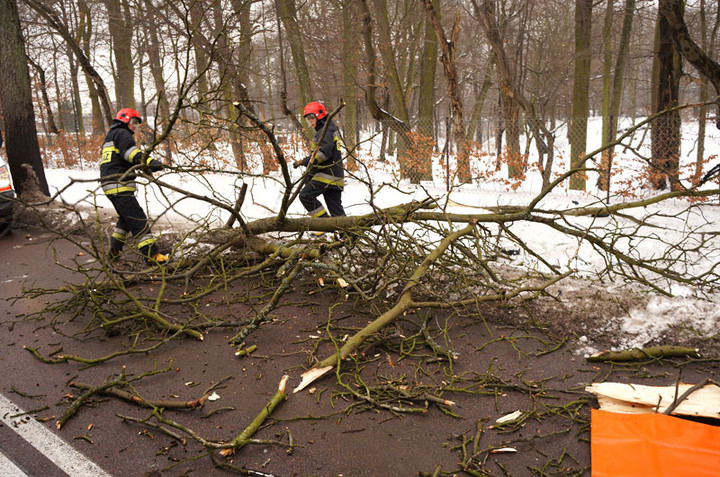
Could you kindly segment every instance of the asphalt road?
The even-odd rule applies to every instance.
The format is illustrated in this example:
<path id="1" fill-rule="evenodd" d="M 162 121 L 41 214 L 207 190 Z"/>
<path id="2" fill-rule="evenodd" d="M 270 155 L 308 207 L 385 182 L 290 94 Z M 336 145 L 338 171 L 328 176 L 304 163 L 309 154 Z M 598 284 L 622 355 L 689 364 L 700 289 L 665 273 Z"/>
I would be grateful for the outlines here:
<path id="1" fill-rule="evenodd" d="M 44 305 L 41 299 L 15 299 L 25 287 L 60 287 L 69 274 L 60 267 L 52 266 L 58 251 L 61 257 L 77 256 L 77 249 L 68 241 L 50 241 L 51 235 L 35 231 L 20 229 L 0 238 L 0 345 L 0 371 L 3 379 L 0 388 L 0 476 L 18 477 L 25 476 L 40 476 L 47 477 L 62 476 L 85 477 L 110 475 L 86 456 L 76 443 L 66 441 L 54 431 L 51 423 L 42 424 L 34 419 L 36 408 L 27 406 L 40 396 L 37 389 L 48 386 L 57 387 L 56 376 L 48 375 L 53 370 L 40 365 L 23 349 L 23 345 L 30 345 L 42 335 L 53 332 L 47 329 L 38 329 L 33 319 L 25 323 L 17 322 L 18 318 L 37 311 Z"/>

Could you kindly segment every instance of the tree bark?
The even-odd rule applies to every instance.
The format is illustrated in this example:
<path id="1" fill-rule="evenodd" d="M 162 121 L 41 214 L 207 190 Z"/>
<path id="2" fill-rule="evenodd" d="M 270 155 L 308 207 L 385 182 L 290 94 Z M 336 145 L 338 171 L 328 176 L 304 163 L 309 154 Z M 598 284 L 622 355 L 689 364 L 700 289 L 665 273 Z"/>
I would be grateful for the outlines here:
<path id="1" fill-rule="evenodd" d="M 448 85 L 451 107 L 453 136 L 457 150 L 457 176 L 461 183 L 469 182 L 471 178 L 469 163 L 469 146 L 465 136 L 465 127 L 463 113 L 463 107 L 459 82 L 459 77 L 456 69 L 455 60 L 456 49 L 460 28 L 460 17 L 458 12 L 449 39 L 446 35 L 437 14 L 430 0 L 424 0 L 425 7 L 434 30 L 442 53 L 440 58 Z"/>
<path id="2" fill-rule="evenodd" d="M 36 175 L 41 192 L 49 196 L 49 190 L 42 163 L 38 141 L 27 60 L 17 6 L 15 0 L 0 0 L 0 82 L 0 99 L 5 127 L 5 146 L 10 170 L 16 192 L 22 197 L 29 174 L 24 165 L 29 165 Z"/>
<path id="3" fill-rule="evenodd" d="M 592 0 L 575 0 L 575 56 L 572 112 L 570 130 L 571 156 L 571 169 L 577 169 L 586 151 L 587 141 L 587 125 L 589 109 L 589 104 L 591 65 L 592 52 L 591 47 L 592 15 Z M 586 178 L 584 174 L 573 174 L 570 179 L 570 189 L 577 190 L 586 190 Z"/>
<path id="4" fill-rule="evenodd" d="M 505 152 L 498 151 L 498 155 L 504 155 L 507 160 L 509 177 L 514 178 L 519 177 L 523 172 L 523 160 L 520 146 L 519 107 L 514 98 L 515 88 L 507 57 L 503 45 L 503 40 L 497 22 L 492 2 L 488 0 L 483 0 L 480 5 L 474 0 L 472 1 L 483 29 L 488 39 L 496 64 L 496 70 L 500 91 L 500 98 L 502 113 L 502 128 L 505 132 L 507 146 Z"/>
<path id="5" fill-rule="evenodd" d="M 690 35 L 684 20 L 683 7 L 683 2 L 680 0 L 660 0 L 659 5 L 659 9 L 661 13 L 667 20 L 669 29 L 672 33 L 672 38 L 675 45 L 685 59 L 689 61 L 699 72 L 706 76 L 713 85 L 717 95 L 720 95 L 720 64 L 708 56 L 693 40 Z"/>
<path id="6" fill-rule="evenodd" d="M 35 68 L 38 76 L 38 80 L 40 84 L 42 101 L 47 115 L 47 134 L 59 134 L 59 130 L 55 122 L 54 115 L 48 94 L 47 93 L 48 88 L 46 80 L 45 72 L 41 66 L 28 57 L 28 63 Z"/>
<path id="7" fill-rule="evenodd" d="M 345 147 L 350 151 L 354 151 L 357 144 L 357 88 L 356 83 L 358 78 L 359 54 L 358 44 L 359 38 L 359 30 L 357 21 L 358 11 L 355 1 L 342 2 L 342 30 L 343 34 L 342 51 L 342 79 L 343 99 L 346 104 L 344 114 L 343 130 Z M 352 153 L 347 160 L 346 167 L 353 169 Z"/>
<path id="8" fill-rule="evenodd" d="M 611 94 L 609 108 L 607 137 L 605 139 L 605 143 L 612 143 L 617 133 L 617 126 L 623 92 L 623 83 L 633 22 L 635 7 L 635 0 L 625 0 L 624 15 L 618 54 L 616 60 L 611 89 Z M 603 156 L 601 163 L 602 172 L 599 179 L 598 184 L 600 188 L 609 192 L 610 186 L 610 179 L 612 167 L 612 158 L 614 151 L 614 147 L 609 147 Z"/>
<path id="9" fill-rule="evenodd" d="M 295 0 L 276 0 L 277 9 L 289 41 L 299 90 L 299 99 L 301 107 L 314 99 L 312 84 L 312 79 L 308 65 L 304 47 L 304 43 L 297 20 L 297 8 Z"/>
<path id="10" fill-rule="evenodd" d="M 652 112 L 655 114 L 678 105 L 680 84 L 681 68 L 681 58 L 672 41 L 671 35 L 666 17 L 658 12 L 656 25 L 655 46 L 652 83 Z M 650 178 L 651 184 L 657 190 L 665 189 L 668 181 L 674 189 L 679 186 L 679 165 L 681 134 L 681 120 L 679 111 L 674 110 L 662 115 L 651 124 L 651 163 L 653 167 Z"/>
<path id="11" fill-rule="evenodd" d="M 434 117 L 435 105 L 435 77 L 437 68 L 438 54 L 438 44 L 434 28 L 429 19 L 425 21 L 423 50 L 420 65 L 420 73 L 418 95 L 418 131 L 422 135 L 424 140 L 435 139 Z M 431 165 L 429 156 L 427 161 L 423 164 L 423 170 L 426 166 L 428 170 L 424 177 L 427 181 L 432 174 Z M 433 0 L 432 4 L 435 11 L 439 10 L 440 0 Z"/>
<path id="12" fill-rule="evenodd" d="M 126 0 L 104 0 L 108 16 L 108 28 L 112 41 L 112 47 L 115 60 L 114 76 L 116 95 L 116 109 L 127 108 L 136 108 L 134 93 L 134 83 L 135 69 L 132 59 L 132 52 L 131 45 L 133 34 L 133 20 Z"/>
<path id="13" fill-rule="evenodd" d="M 365 97 L 368 110 L 374 119 L 381 122 L 384 127 L 388 127 L 397 134 L 404 149 L 412 146 L 412 140 L 408 135 L 411 131 L 409 124 L 379 106 L 376 96 L 377 94 L 378 74 L 377 69 L 377 58 L 372 38 L 372 21 L 370 11 L 366 0 L 360 0 L 362 10 L 363 22 L 362 34 L 365 48 L 367 65 L 367 84 L 365 88 Z"/>

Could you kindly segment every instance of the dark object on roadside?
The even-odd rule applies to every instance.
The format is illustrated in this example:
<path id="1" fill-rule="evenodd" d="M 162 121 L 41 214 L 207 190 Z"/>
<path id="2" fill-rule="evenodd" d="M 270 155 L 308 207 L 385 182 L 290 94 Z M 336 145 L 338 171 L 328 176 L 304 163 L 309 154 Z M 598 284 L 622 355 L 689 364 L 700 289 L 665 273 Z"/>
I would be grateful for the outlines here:
<path id="1" fill-rule="evenodd" d="M 0 157 L 0 236 L 4 235 L 10 230 L 12 221 L 15 198 L 16 196 L 11 183 L 9 169 L 4 160 Z"/>

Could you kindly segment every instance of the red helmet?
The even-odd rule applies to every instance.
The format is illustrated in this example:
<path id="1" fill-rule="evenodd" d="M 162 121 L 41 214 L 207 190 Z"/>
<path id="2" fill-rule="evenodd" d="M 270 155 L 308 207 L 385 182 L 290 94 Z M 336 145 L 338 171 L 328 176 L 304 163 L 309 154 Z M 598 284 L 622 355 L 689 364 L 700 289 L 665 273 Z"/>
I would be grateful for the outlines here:
<path id="1" fill-rule="evenodd" d="M 321 119 L 325 117 L 328 113 L 323 104 L 316 102 L 310 102 L 304 107 L 303 114 L 303 118 L 311 114 L 316 115 L 317 119 Z"/>
<path id="2" fill-rule="evenodd" d="M 133 118 L 137 118 L 140 123 L 142 123 L 142 119 L 140 115 L 136 110 L 129 108 L 123 108 L 116 114 L 115 119 L 127 124 Z"/>

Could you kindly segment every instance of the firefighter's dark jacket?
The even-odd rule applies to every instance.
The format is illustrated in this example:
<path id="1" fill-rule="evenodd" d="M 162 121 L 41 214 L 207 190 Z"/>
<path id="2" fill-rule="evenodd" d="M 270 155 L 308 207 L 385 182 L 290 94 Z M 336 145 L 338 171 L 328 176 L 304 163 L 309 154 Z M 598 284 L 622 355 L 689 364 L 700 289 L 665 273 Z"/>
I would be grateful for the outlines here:
<path id="1" fill-rule="evenodd" d="M 141 164 L 152 172 L 162 170 L 162 163 L 143 153 L 136 145 L 132 132 L 124 121 L 114 120 L 105 138 L 102 148 L 102 154 L 100 162 L 100 172 L 102 188 L 106 195 L 111 195 L 123 193 L 134 194 L 136 189 L 135 174 L 123 175 L 133 166 Z"/>
<path id="2" fill-rule="evenodd" d="M 311 180 L 325 184 L 327 187 L 342 190 L 344 186 L 344 174 L 343 161 L 340 146 L 340 140 L 338 128 L 331 120 L 320 144 L 320 146 L 310 170 Z M 315 126 L 316 134 L 312 146 L 313 150 L 320 140 L 320 136 L 326 120 L 326 118 L 317 121 Z M 309 164 L 310 156 L 303 159 L 302 164 L 306 166 Z"/>

